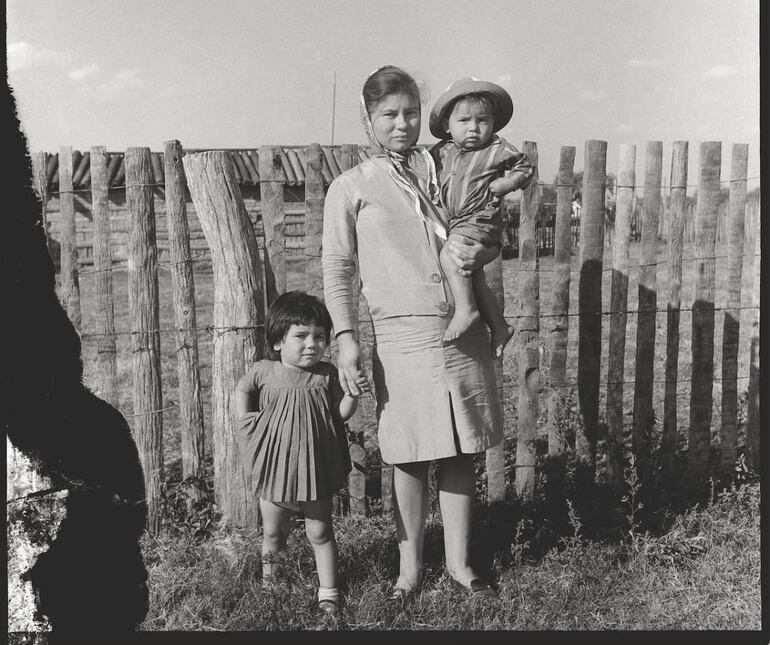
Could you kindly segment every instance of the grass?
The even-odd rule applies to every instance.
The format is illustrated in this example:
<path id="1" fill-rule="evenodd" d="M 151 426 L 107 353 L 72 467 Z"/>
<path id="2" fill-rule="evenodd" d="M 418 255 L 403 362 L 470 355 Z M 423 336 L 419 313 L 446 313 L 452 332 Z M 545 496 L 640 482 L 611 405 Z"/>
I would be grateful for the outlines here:
<path id="1" fill-rule="evenodd" d="M 474 544 L 496 546 L 474 556 L 487 562 L 487 569 L 499 588 L 500 603 L 473 600 L 452 587 L 441 565 L 441 518 L 431 515 L 427 528 L 425 578 L 420 593 L 403 611 L 385 602 L 388 584 L 396 578 L 397 554 L 394 525 L 389 513 L 376 513 L 369 517 L 345 516 L 335 518 L 347 625 L 352 630 L 752 630 L 760 629 L 759 485 L 755 483 L 722 492 L 703 508 L 691 509 L 674 519 L 669 529 L 658 536 L 635 532 L 620 540 L 587 540 L 582 534 L 579 517 L 573 513 L 569 529 L 553 546 L 543 549 L 537 534 L 520 528 L 535 519 L 530 511 L 510 505 L 478 508 Z M 150 612 L 141 628 L 147 630 L 239 631 L 244 630 L 300 630 L 313 628 L 316 583 L 312 551 L 301 529 L 301 520 L 296 520 L 285 559 L 299 589 L 269 593 L 261 589 L 260 535 L 254 531 L 218 529 L 205 539 L 196 541 L 179 524 L 155 537 L 145 535 L 143 543 L 151 591 Z"/>
<path id="2" fill-rule="evenodd" d="M 492 608 L 453 591 L 442 569 L 441 522 L 434 503 L 426 537 L 426 574 L 422 591 L 404 612 L 385 606 L 386 587 L 397 574 L 397 548 L 392 516 L 378 509 L 376 470 L 373 466 L 367 487 L 373 512 L 369 517 L 342 516 L 334 518 L 346 601 L 346 617 L 351 629 L 497 629 L 512 630 L 759 629 L 759 485 L 751 483 L 716 494 L 709 506 L 693 509 L 675 499 L 650 510 L 610 502 L 599 490 L 593 499 L 568 489 L 568 500 L 547 500 L 544 470 L 539 468 L 536 500 L 523 508 L 509 491 L 505 503 L 485 504 L 484 478 L 480 475 L 473 543 L 476 567 L 494 577 L 500 590 L 501 602 Z M 312 624 L 315 577 L 312 552 L 298 525 L 289 542 L 288 558 L 301 591 L 267 595 L 261 590 L 260 537 L 257 532 L 218 528 L 210 496 L 188 514 L 181 486 L 180 439 L 174 333 L 161 335 L 163 398 L 164 450 L 168 491 L 165 529 L 157 536 L 145 535 L 142 545 L 150 575 L 151 607 L 143 630 L 302 630 Z M 195 263 L 196 302 L 203 401 L 210 461 L 211 407 L 210 395 L 212 335 L 203 328 L 213 322 L 213 277 L 210 264 Z M 80 281 L 83 316 L 85 383 L 95 385 L 96 342 L 86 334 L 95 329 L 93 275 L 84 267 Z M 513 460 L 518 391 L 514 351 L 505 352 L 503 384 L 507 459 Z M 119 408 L 131 423 L 133 411 L 129 335 L 117 337 L 118 350 Z M 126 271 L 114 272 L 115 319 L 118 333 L 130 331 Z M 636 316 L 627 316 L 625 411 L 632 411 Z M 160 267 L 160 329 L 174 329 L 170 273 Z M 681 314 L 680 378 L 689 378 L 691 326 L 689 312 Z M 679 390 L 679 450 L 685 448 L 689 414 L 689 383 L 683 381 Z M 547 321 L 541 321 L 543 383 L 539 427 L 545 419 L 548 363 Z M 541 313 L 549 312 L 552 257 L 541 258 Z M 752 311 L 742 311 L 740 369 L 747 369 Z M 657 315 L 656 372 L 662 378 L 665 353 L 665 314 Z M 509 316 L 517 282 L 517 260 L 503 262 Z M 568 373 L 575 375 L 577 360 L 577 317 L 570 317 Z M 691 307 L 694 285 L 694 263 L 685 263 L 682 307 Z M 303 262 L 291 262 L 288 288 L 304 288 Z M 718 311 L 715 321 L 715 375 L 720 375 L 722 318 Z M 726 258 L 717 260 L 717 307 L 722 306 L 726 274 Z M 369 413 L 366 445 L 372 456 L 378 453 L 371 406 L 361 406 Z M 578 258 L 573 256 L 570 311 L 577 311 Z M 628 310 L 637 309 L 637 268 L 629 278 Z M 715 448 L 718 440 L 720 392 L 715 382 L 713 433 Z M 660 264 L 658 308 L 665 308 L 666 264 Z M 606 382 L 608 318 L 603 319 L 602 382 Z M 604 273 L 603 308 L 609 310 L 609 272 Z M 655 391 L 654 408 L 662 415 L 662 383 Z M 639 246 L 631 245 L 631 265 L 638 264 Z M 572 432 L 579 420 L 574 412 L 566 422 Z M 597 466 L 602 469 L 602 442 L 599 436 Z M 612 266 L 608 248 L 604 268 Z M 685 258 L 694 255 L 693 248 L 685 248 Z M 751 292 L 744 286 L 744 303 Z M 748 384 L 740 379 L 739 392 Z"/>

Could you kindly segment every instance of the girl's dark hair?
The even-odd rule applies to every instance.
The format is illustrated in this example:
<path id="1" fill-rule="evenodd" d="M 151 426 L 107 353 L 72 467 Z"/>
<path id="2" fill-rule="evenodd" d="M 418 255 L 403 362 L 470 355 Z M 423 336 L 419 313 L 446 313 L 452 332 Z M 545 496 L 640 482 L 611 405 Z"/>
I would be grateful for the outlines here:
<path id="1" fill-rule="evenodd" d="M 315 324 L 322 327 L 326 333 L 327 343 L 330 342 L 332 323 L 330 315 L 326 307 L 318 298 L 300 291 L 288 291 L 278 296 L 270 306 L 266 314 L 265 331 L 266 343 L 265 352 L 268 359 L 273 360 L 280 360 L 280 353 L 274 349 L 274 345 L 281 342 L 292 325 L 306 325 Z"/>
<path id="2" fill-rule="evenodd" d="M 397 66 L 385 66 L 374 73 L 365 81 L 362 92 L 367 111 L 371 116 L 380 100 L 391 94 L 405 94 L 414 96 L 419 102 L 421 98 L 420 90 L 415 80 L 406 72 Z"/>

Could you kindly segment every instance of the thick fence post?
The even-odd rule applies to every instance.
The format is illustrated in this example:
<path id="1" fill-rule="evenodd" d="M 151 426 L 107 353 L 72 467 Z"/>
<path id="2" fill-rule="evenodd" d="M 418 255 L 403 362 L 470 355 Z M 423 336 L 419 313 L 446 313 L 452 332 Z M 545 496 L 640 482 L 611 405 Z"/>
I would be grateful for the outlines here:
<path id="1" fill-rule="evenodd" d="M 697 198 L 697 227 L 695 257 L 695 298 L 692 315 L 692 382 L 690 406 L 690 426 L 688 442 L 688 475 L 690 490 L 695 497 L 702 497 L 707 491 L 710 473 L 710 457 L 714 363 L 715 283 L 715 248 L 718 208 L 720 194 L 721 142 L 703 142 L 700 147 L 700 174 Z"/>
<path id="2" fill-rule="evenodd" d="M 638 291 L 638 308 L 636 336 L 636 350 L 632 445 L 637 473 L 642 484 L 648 484 L 651 475 L 650 450 L 654 420 L 653 406 L 654 362 L 657 302 L 656 279 L 658 244 L 658 224 L 661 201 L 660 197 L 662 173 L 662 141 L 648 141 L 646 145 L 643 211 L 640 267 Z"/>
<path id="3" fill-rule="evenodd" d="M 162 393 L 161 388 L 158 275 L 155 216 L 152 185 L 154 181 L 149 148 L 128 148 L 125 155 L 126 175 L 126 198 L 129 222 L 128 274 L 129 290 L 129 304 L 132 320 L 134 435 L 143 467 L 148 509 L 148 529 L 155 533 L 161 528 L 163 487 Z"/>
<path id="4" fill-rule="evenodd" d="M 59 153 L 59 186 L 60 208 L 60 276 L 61 282 L 60 289 L 60 298 L 70 319 L 77 330 L 81 331 L 81 317 L 80 296 L 78 272 L 78 255 L 76 239 L 76 227 L 72 176 L 73 172 L 73 154 L 71 146 L 62 146 Z"/>
<path id="5" fill-rule="evenodd" d="M 688 171 L 688 141 L 674 141 L 672 151 L 668 244 L 668 257 L 667 332 L 663 428 L 661 442 L 661 463 L 665 480 L 670 483 L 675 476 L 675 455 L 678 437 L 677 404 L 678 382 L 678 360 L 680 341 L 680 313 L 681 303 L 683 243 Z"/>
<path id="6" fill-rule="evenodd" d="M 366 495 L 366 451 L 364 444 L 366 427 L 376 428 L 376 413 L 373 397 L 370 395 L 360 398 L 357 412 L 348 422 L 352 437 L 349 447 L 352 469 L 348 479 L 348 487 L 350 498 L 350 512 L 356 514 L 365 514 L 367 510 Z M 359 274 L 357 270 L 354 279 L 353 309 L 358 313 L 354 322 L 354 335 L 360 340 L 362 368 L 367 372 L 371 384 L 372 380 L 371 355 L 373 334 L 371 322 L 365 302 L 359 296 Z M 358 146 L 354 144 L 344 144 L 341 150 L 340 171 L 345 172 L 359 163 Z M 362 322 L 369 323 L 363 327 Z"/>
<path id="7" fill-rule="evenodd" d="M 114 316 L 110 222 L 106 152 L 104 146 L 91 147 L 90 161 L 93 225 L 93 251 L 96 299 L 95 313 L 97 341 L 97 394 L 114 407 L 118 407 L 117 374 L 117 355 Z"/>
<path id="8" fill-rule="evenodd" d="M 557 197 L 554 239 L 554 258 L 552 280 L 552 306 L 549 321 L 550 358 L 549 377 L 552 389 L 549 397 L 547 429 L 548 439 L 548 467 L 553 491 L 560 494 L 566 459 L 566 441 L 559 423 L 564 413 L 567 383 L 567 356 L 569 321 L 569 294 L 571 263 L 571 203 L 574 186 L 573 168 L 576 151 L 575 146 L 561 146 L 557 186 Z"/>
<path id="9" fill-rule="evenodd" d="M 624 375 L 627 320 L 629 255 L 631 225 L 635 188 L 636 145 L 620 145 L 613 247 L 613 261 L 611 279 L 611 292 L 606 410 L 607 422 L 607 483 L 615 493 L 620 493 L 624 485 Z"/>
<path id="10" fill-rule="evenodd" d="M 732 150 L 731 175 L 729 193 L 728 256 L 728 277 L 726 310 L 724 314 L 722 352 L 722 384 L 720 450 L 720 476 L 726 480 L 732 475 L 737 459 L 737 424 L 738 390 L 737 386 L 739 337 L 740 333 L 742 273 L 746 204 L 748 152 L 748 144 L 734 144 Z"/>
<path id="11" fill-rule="evenodd" d="M 602 281 L 606 170 L 606 141 L 588 140 L 585 144 L 585 155 L 583 185 L 583 205 L 580 226 L 579 336 L 578 341 L 578 397 L 582 425 L 576 433 L 576 486 L 580 488 L 593 486 L 594 480 L 599 401 L 602 317 Z"/>
<path id="12" fill-rule="evenodd" d="M 223 150 L 184 155 L 183 164 L 189 189 L 202 230 L 211 251 L 215 297 L 213 317 L 214 334 L 212 368 L 212 421 L 215 501 L 222 511 L 224 523 L 240 526 L 256 526 L 258 521 L 258 505 L 239 459 L 234 431 L 237 420 L 232 401 L 235 384 L 254 361 L 263 358 L 264 299 L 259 254 L 255 232 L 244 205 L 239 185 L 235 179 L 231 157 Z"/>
<path id="13" fill-rule="evenodd" d="M 761 269 L 761 262 L 760 207 L 757 202 L 757 207 L 753 209 L 754 219 L 750 224 L 752 242 L 749 247 L 754 252 L 753 265 L 753 284 L 751 304 L 752 310 L 752 319 L 749 374 L 745 450 L 747 466 L 759 475 L 760 463 L 760 425 L 759 362 L 760 340 L 759 336 Z"/>
<path id="14" fill-rule="evenodd" d="M 33 174 L 34 188 L 41 201 L 41 218 L 43 231 L 47 241 L 48 235 L 47 206 L 48 198 L 48 181 L 47 176 L 48 154 L 42 151 L 31 155 Z"/>
<path id="15" fill-rule="evenodd" d="M 539 352 L 538 338 L 539 332 L 539 280 L 536 230 L 540 211 L 542 189 L 539 184 L 537 170 L 529 185 L 523 192 L 521 203 L 519 259 L 519 296 L 517 304 L 520 308 L 520 318 L 517 325 L 517 345 L 519 390 L 515 488 L 517 496 L 524 501 L 530 501 L 534 498 L 538 400 L 540 385 Z M 536 142 L 524 141 L 523 152 L 537 165 L 538 153 Z"/>
<path id="16" fill-rule="evenodd" d="M 323 222 L 324 194 L 322 167 L 322 152 L 320 144 L 311 142 L 306 151 L 305 188 L 305 226 L 304 249 L 306 262 L 305 275 L 307 292 L 318 297 L 323 297 L 323 281 L 321 261 Z"/>
<path id="17" fill-rule="evenodd" d="M 504 500 L 506 487 L 505 468 L 505 443 L 503 442 L 495 446 L 487 449 L 485 453 L 485 467 L 487 482 L 487 498 L 489 502 L 500 501 Z M 495 294 L 499 308 L 504 311 L 505 301 L 504 292 L 502 258 L 499 254 L 496 258 L 485 266 L 484 270 L 489 288 Z M 496 382 L 500 407 L 501 418 L 504 413 L 503 398 L 503 356 L 494 359 Z"/>
<path id="18" fill-rule="evenodd" d="M 276 296 L 286 291 L 287 282 L 285 244 L 285 217 L 281 154 L 279 148 L 272 146 L 260 146 L 259 153 L 260 199 L 266 252 L 265 269 L 266 292 L 269 305 Z"/>
<path id="19" fill-rule="evenodd" d="M 178 391 L 181 429 L 182 479 L 194 478 L 200 481 L 204 476 L 205 445 L 203 408 L 202 404 L 194 280 L 186 205 L 186 181 L 182 161 L 184 154 L 180 141 L 173 140 L 164 142 L 165 201 L 173 291 L 173 301 L 176 327 Z M 199 499 L 201 492 L 199 484 L 188 488 L 188 495 L 191 500 Z"/>

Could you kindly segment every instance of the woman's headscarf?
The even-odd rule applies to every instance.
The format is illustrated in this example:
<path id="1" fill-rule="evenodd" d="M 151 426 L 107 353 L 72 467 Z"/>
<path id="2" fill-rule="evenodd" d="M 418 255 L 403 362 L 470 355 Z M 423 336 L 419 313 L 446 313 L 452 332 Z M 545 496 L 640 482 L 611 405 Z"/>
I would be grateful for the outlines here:
<path id="1" fill-rule="evenodd" d="M 447 228 L 446 223 L 438 208 L 440 194 L 434 160 L 427 151 L 414 145 L 403 153 L 394 152 L 385 148 L 377 138 L 366 105 L 363 88 L 360 97 L 360 110 L 362 125 L 372 148 L 377 156 L 382 156 L 386 159 L 388 170 L 392 178 L 414 201 L 413 207 L 417 215 L 429 224 L 440 238 L 447 239 Z M 387 66 L 381 66 L 372 71 L 367 78 L 368 79 L 377 72 Z M 420 184 L 421 179 L 427 187 L 427 194 Z"/>

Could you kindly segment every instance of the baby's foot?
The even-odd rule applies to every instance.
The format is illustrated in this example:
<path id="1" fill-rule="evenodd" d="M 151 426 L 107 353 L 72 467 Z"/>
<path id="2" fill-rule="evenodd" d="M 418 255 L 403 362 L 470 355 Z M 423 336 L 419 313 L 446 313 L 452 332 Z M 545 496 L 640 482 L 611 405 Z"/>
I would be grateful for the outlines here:
<path id="1" fill-rule="evenodd" d="M 449 342 L 454 340 L 464 333 L 476 322 L 480 319 L 480 314 L 478 310 L 456 310 L 455 313 L 446 330 L 443 337 L 445 341 Z"/>
<path id="2" fill-rule="evenodd" d="M 502 356 L 505 347 L 512 337 L 514 333 L 514 328 L 509 325 L 503 325 L 493 329 L 491 335 L 491 348 L 493 357 L 498 358 Z"/>

